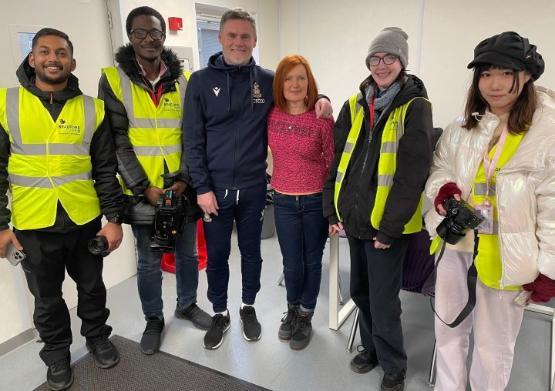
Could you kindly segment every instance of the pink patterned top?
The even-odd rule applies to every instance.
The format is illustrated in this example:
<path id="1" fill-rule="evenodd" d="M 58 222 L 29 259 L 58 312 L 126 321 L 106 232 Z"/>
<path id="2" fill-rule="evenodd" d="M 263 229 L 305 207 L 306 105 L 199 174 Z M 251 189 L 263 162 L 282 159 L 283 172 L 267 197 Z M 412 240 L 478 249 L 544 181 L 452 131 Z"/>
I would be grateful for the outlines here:
<path id="1" fill-rule="evenodd" d="M 295 115 L 285 113 L 274 107 L 270 113 L 268 120 L 268 140 L 273 158 L 273 173 L 271 184 L 277 192 L 307 194 L 321 192 L 334 155 L 334 149 L 333 130 L 334 122 L 332 118 L 324 119 L 317 119 L 314 110 Z"/>

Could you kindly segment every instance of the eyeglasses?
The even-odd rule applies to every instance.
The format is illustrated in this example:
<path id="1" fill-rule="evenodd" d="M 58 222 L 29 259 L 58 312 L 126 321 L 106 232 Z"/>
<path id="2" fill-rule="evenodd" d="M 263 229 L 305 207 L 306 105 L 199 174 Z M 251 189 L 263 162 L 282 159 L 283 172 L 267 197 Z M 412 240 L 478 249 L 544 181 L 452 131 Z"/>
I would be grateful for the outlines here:
<path id="1" fill-rule="evenodd" d="M 131 31 L 131 33 L 138 39 L 144 39 L 149 35 L 154 40 L 161 40 L 165 35 L 165 33 L 157 29 L 147 30 L 140 28 L 138 28 Z"/>
<path id="2" fill-rule="evenodd" d="M 369 59 L 369 65 L 372 66 L 378 66 L 381 60 L 382 62 L 383 60 L 384 65 L 391 65 L 396 62 L 398 58 L 394 55 L 388 54 L 382 57 L 376 56 L 371 56 Z"/>

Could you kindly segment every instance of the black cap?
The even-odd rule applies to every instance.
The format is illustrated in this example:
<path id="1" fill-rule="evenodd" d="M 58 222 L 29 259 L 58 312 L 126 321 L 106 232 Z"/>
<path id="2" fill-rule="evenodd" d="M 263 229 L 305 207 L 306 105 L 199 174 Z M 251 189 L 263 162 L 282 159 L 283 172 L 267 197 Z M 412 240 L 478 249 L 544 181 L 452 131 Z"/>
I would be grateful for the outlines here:
<path id="1" fill-rule="evenodd" d="M 544 71 L 545 65 L 542 57 L 536 50 L 536 46 L 529 43 L 528 39 L 522 37 L 515 32 L 504 32 L 486 39 L 479 43 L 474 50 L 474 58 L 472 62 L 468 64 L 467 68 L 471 68 L 485 64 L 500 66 L 519 71 L 525 70 L 529 72 L 534 80 L 538 79 Z"/>

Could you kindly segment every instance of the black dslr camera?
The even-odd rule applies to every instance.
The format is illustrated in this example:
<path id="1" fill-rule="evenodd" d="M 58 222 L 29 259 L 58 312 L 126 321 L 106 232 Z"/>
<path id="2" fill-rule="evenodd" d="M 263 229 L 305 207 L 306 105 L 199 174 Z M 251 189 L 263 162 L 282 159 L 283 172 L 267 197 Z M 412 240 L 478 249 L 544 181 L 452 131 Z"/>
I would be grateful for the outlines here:
<path id="1" fill-rule="evenodd" d="M 437 227 L 436 231 L 439 236 L 449 244 L 455 244 L 461 240 L 465 236 L 465 232 L 469 229 L 475 229 L 481 224 L 484 219 L 484 217 L 477 213 L 476 210 L 463 200 L 459 201 L 452 197 L 451 197 L 444 201 L 444 206 L 447 213 L 445 218 Z"/>
<path id="2" fill-rule="evenodd" d="M 179 197 L 171 190 L 167 190 L 159 199 L 155 208 L 154 228 L 150 246 L 151 250 L 165 252 L 173 252 L 175 248 L 175 238 L 182 228 L 184 217 L 184 208 L 183 197 Z"/>

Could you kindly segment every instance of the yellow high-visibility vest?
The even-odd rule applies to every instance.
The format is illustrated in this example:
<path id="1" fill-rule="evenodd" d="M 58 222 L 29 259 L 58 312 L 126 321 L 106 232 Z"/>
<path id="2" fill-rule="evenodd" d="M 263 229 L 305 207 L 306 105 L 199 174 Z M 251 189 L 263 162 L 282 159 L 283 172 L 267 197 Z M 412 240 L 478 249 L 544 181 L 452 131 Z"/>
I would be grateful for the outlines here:
<path id="1" fill-rule="evenodd" d="M 104 105 L 102 101 L 88 96 L 82 95 L 67 100 L 55 123 L 38 97 L 22 87 L 0 89 L 0 123 L 7 133 L 10 141 L 10 155 L 8 165 L 9 182 L 12 195 L 12 223 L 15 228 L 22 230 L 46 228 L 51 226 L 55 223 L 58 201 L 75 224 L 82 225 L 92 220 L 100 215 L 100 206 L 98 197 L 93 185 L 90 152 L 90 144 L 94 133 L 104 119 Z"/>
<path id="2" fill-rule="evenodd" d="M 378 165 L 378 185 L 373 208 L 369 219 L 372 227 L 379 230 L 387 199 L 392 186 L 397 162 L 396 158 L 399 142 L 404 132 L 404 120 L 407 109 L 414 99 L 426 99 L 424 98 L 415 98 L 398 107 L 390 113 L 383 130 Z M 334 191 L 334 202 L 338 219 L 342 220 L 339 212 L 338 201 L 345 175 L 349 166 L 350 160 L 358 139 L 364 118 L 364 110 L 357 101 L 362 98 L 360 93 L 352 96 L 349 100 L 351 119 L 351 126 L 338 167 Z M 423 197 L 410 220 L 405 224 L 403 234 L 419 232 L 422 228 L 422 215 Z"/>
<path id="3" fill-rule="evenodd" d="M 158 107 L 155 105 L 148 91 L 141 86 L 132 82 L 119 66 L 102 69 L 115 96 L 119 99 L 126 109 L 129 125 L 128 135 L 134 151 L 152 186 L 163 188 L 164 163 L 166 165 L 170 173 L 178 171 L 180 167 L 182 150 L 182 131 L 181 127 L 183 111 L 182 109 L 187 82 L 190 76 L 190 72 L 185 72 L 181 75 L 176 83 L 176 90 L 162 94 Z M 133 194 L 122 181 L 122 186 L 125 194 Z"/>
<path id="4" fill-rule="evenodd" d="M 492 206 L 493 212 L 493 234 L 479 234 L 478 253 L 475 260 L 478 277 L 483 284 L 491 288 L 497 289 L 501 289 L 500 283 L 502 276 L 502 265 L 499 246 L 498 229 L 498 215 L 496 191 L 496 181 L 497 169 L 501 168 L 507 163 L 517 150 L 524 136 L 524 133 L 516 134 L 508 133 L 507 137 L 499 158 L 496 169 L 492 176 L 489 186 L 489 191 L 487 191 L 486 178 L 483 162 L 479 166 L 472 188 L 470 202 L 473 205 L 483 204 L 486 199 L 486 191 L 488 196 L 487 198 Z M 520 286 L 504 286 L 503 290 L 520 290 Z M 492 148 L 488 155 L 492 159 L 497 149 L 497 145 Z"/>

